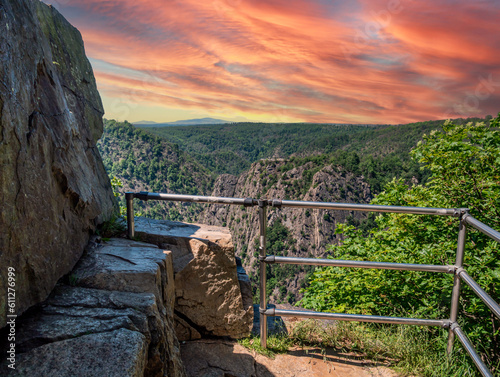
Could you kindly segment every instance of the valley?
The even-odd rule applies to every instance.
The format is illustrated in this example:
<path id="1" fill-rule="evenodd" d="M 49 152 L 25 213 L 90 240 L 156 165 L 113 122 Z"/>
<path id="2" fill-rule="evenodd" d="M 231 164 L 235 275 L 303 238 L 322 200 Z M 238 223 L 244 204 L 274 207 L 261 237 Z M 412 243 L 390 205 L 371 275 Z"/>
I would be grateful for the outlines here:
<path id="1" fill-rule="evenodd" d="M 360 203 L 367 203 L 394 178 L 401 178 L 409 184 L 424 183 L 430 174 L 409 157 L 409 152 L 425 134 L 440 127 L 443 122 L 433 121 L 396 126 L 350 125 L 258 124 L 253 123 L 153 128 L 137 128 L 130 124 L 106 120 L 103 136 L 98 144 L 107 172 L 123 182 L 122 193 L 129 190 L 201 195 Z M 287 209 L 268 211 L 268 249 L 270 254 L 307 257 L 326 257 L 330 245 L 340 244 L 341 235 L 334 233 L 337 225 L 347 223 L 367 232 L 374 224 L 375 215 L 345 211 Z M 230 227 L 236 251 L 254 284 L 254 297 L 258 297 L 258 264 L 257 251 L 258 233 L 257 212 L 243 207 L 135 201 L 136 213 L 152 218 L 189 221 Z M 302 297 L 301 291 L 314 268 L 308 266 L 279 265 L 268 268 L 268 291 L 272 303 L 294 303 Z M 123 195 L 120 200 L 124 206 Z"/>

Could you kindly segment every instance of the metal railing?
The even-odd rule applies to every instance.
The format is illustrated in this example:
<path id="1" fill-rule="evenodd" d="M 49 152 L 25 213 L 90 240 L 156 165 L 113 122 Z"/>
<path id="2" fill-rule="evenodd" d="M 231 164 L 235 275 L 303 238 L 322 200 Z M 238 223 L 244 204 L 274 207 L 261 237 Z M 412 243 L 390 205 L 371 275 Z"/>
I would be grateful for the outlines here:
<path id="1" fill-rule="evenodd" d="M 473 279 L 463 268 L 463 264 L 467 225 L 471 226 L 500 243 L 500 233 L 472 217 L 465 208 L 455 209 L 411 207 L 302 201 L 236 198 L 139 192 L 126 192 L 128 237 L 134 238 L 134 220 L 133 199 L 148 200 L 157 200 L 245 206 L 250 207 L 258 206 L 259 218 L 260 302 L 259 308 L 260 316 L 260 334 L 262 347 L 267 348 L 267 316 L 288 316 L 323 319 L 393 324 L 436 326 L 448 329 L 447 353 L 451 354 L 455 337 L 459 339 L 481 373 L 484 377 L 493 377 L 491 372 L 484 363 L 457 322 L 461 281 L 465 282 L 500 320 L 500 307 Z M 321 209 L 414 214 L 459 217 L 459 227 L 455 265 L 430 265 L 364 261 L 287 257 L 266 254 L 267 207 L 283 208 L 287 207 Z M 276 263 L 361 268 L 437 272 L 453 274 L 454 278 L 451 301 L 450 318 L 442 319 L 428 319 L 318 312 L 308 312 L 268 308 L 266 289 L 266 265 Z"/>

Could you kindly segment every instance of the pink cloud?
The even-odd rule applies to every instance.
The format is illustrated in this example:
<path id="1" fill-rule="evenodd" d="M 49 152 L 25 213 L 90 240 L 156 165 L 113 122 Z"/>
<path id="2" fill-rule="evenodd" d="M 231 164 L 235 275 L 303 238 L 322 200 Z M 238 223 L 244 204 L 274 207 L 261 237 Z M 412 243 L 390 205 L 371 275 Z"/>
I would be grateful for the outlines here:
<path id="1" fill-rule="evenodd" d="M 451 7 L 448 1 L 362 1 L 349 3 L 297 0 L 290 1 L 236 0 L 216 0 L 205 2 L 190 0 L 179 2 L 116 0 L 103 1 L 90 0 L 83 2 L 70 1 L 59 9 L 82 31 L 89 57 L 107 63 L 96 67 L 96 76 L 103 94 L 109 97 L 126 97 L 132 101 L 210 112 L 222 109 L 227 112 L 233 111 L 248 116 L 285 114 L 287 118 L 305 121 L 379 123 L 397 123 L 440 118 L 451 109 L 460 108 L 459 115 L 483 115 L 500 111 L 500 85 L 490 87 L 489 93 L 478 101 L 471 99 L 484 77 L 495 83 L 500 81 L 500 27 L 497 21 L 500 10 L 493 2 L 477 3 L 457 2 Z"/>

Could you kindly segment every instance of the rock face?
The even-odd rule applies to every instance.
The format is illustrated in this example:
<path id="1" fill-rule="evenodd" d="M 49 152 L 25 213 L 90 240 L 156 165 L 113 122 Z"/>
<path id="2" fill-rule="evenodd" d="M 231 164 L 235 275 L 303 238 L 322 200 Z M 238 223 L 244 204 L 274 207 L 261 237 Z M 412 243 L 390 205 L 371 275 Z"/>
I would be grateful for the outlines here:
<path id="1" fill-rule="evenodd" d="M 91 67 L 85 55 L 81 34 L 54 9 L 36 0 L 0 0 L 0 112 L 0 267 L 0 328 L 6 325 L 7 267 L 14 267 L 16 276 L 16 314 L 45 299 L 53 288 L 59 278 L 70 271 L 81 256 L 90 234 L 99 223 L 110 218 L 115 208 L 111 186 L 96 146 L 96 141 L 101 136 L 103 110 Z"/>
<path id="2" fill-rule="evenodd" d="M 253 318 L 253 308 L 248 293 L 249 280 L 241 268 L 239 281 L 231 236 L 227 228 L 169 221 L 152 220 L 144 218 L 136 218 L 136 234 L 143 241 L 156 244 L 162 249 L 171 251 L 175 276 L 175 308 L 176 331 L 179 340 L 197 339 L 203 336 L 229 336 L 233 338 L 240 338 L 250 334 Z M 243 300 L 240 286 L 244 287 L 243 291 L 248 291 Z"/>
<path id="3" fill-rule="evenodd" d="M 67 284 L 59 284 L 48 299 L 35 310 L 22 317 L 17 325 L 16 344 L 17 359 L 16 369 L 7 376 L 105 376 L 118 377 L 167 376 L 181 377 L 185 375 L 180 355 L 180 347 L 175 335 L 173 315 L 173 300 L 174 296 L 172 254 L 153 245 L 120 239 L 112 239 L 103 245 L 89 249 L 69 276 Z M 0 377 L 9 371 L 5 364 L 0 366 Z"/>
<path id="4" fill-rule="evenodd" d="M 255 162 L 248 172 L 237 177 L 225 174 L 219 176 L 214 185 L 213 196 L 248 198 L 261 198 L 350 203 L 368 203 L 371 198 L 370 187 L 362 178 L 333 165 L 327 165 L 315 170 L 311 162 L 288 169 L 286 160 L 274 160 Z M 366 219 L 366 213 L 350 211 L 308 210 L 298 208 L 286 208 L 278 209 L 268 208 L 268 235 L 273 232 L 273 226 L 280 225 L 274 229 L 274 234 L 279 233 L 281 237 L 273 242 L 282 242 L 278 248 L 282 255 L 297 257 L 325 257 L 327 246 L 340 243 L 340 234 L 335 234 L 336 224 L 345 223 L 349 219 L 354 222 Z M 242 259 L 243 264 L 254 284 L 257 280 L 259 263 L 257 246 L 259 233 L 258 214 L 257 208 L 246 208 L 238 206 L 223 206 L 214 204 L 205 207 L 198 221 L 207 224 L 228 226 L 233 236 L 237 255 Z M 295 302 L 301 298 L 300 291 L 307 271 L 300 267 L 279 278 L 279 283 L 273 290 L 269 289 L 271 302 L 287 302 L 287 295 Z"/>
<path id="5" fill-rule="evenodd" d="M 252 287 L 251 282 L 245 270 L 242 265 L 241 258 L 236 257 L 237 273 L 239 285 L 241 292 L 243 304 L 244 309 L 253 306 L 253 298 Z M 254 309 L 254 315 L 255 313 L 255 307 Z"/>

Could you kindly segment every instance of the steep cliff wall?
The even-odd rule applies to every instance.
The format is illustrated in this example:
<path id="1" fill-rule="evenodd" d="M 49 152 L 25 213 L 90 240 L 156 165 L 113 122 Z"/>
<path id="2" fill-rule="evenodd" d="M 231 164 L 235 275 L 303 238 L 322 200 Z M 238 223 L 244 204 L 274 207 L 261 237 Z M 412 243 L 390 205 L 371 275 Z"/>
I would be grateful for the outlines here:
<path id="1" fill-rule="evenodd" d="M 0 328 L 6 324 L 7 267 L 14 267 L 16 276 L 16 314 L 20 314 L 32 305 L 45 299 L 60 277 L 70 271 L 81 255 L 91 233 L 98 223 L 110 218 L 115 208 L 110 184 L 95 143 L 102 133 L 102 120 L 103 110 L 91 66 L 86 57 L 81 36 L 55 9 L 35 0 L 0 0 L 0 270 Z"/>
<path id="2" fill-rule="evenodd" d="M 255 162 L 248 172 L 237 177 L 225 174 L 217 178 L 212 195 L 228 197 L 283 199 L 314 201 L 356 203 L 367 203 L 372 198 L 370 187 L 362 178 L 333 165 L 316 165 L 311 162 L 294 166 L 281 159 Z M 328 245 L 340 243 L 340 237 L 334 232 L 337 224 L 349 221 L 360 222 L 367 218 L 364 213 L 351 211 L 335 211 L 287 208 L 277 210 L 270 208 L 268 212 L 268 237 L 270 254 L 304 257 L 324 257 Z M 254 284 L 254 288 L 258 286 L 258 239 L 259 231 L 257 209 L 232 206 L 209 205 L 204 209 L 199 221 L 208 224 L 228 226 L 233 237 L 237 254 L 241 259 Z M 301 297 L 299 293 L 308 268 L 289 266 L 274 266 L 269 274 L 268 292 L 274 302 L 294 301 Z"/>

